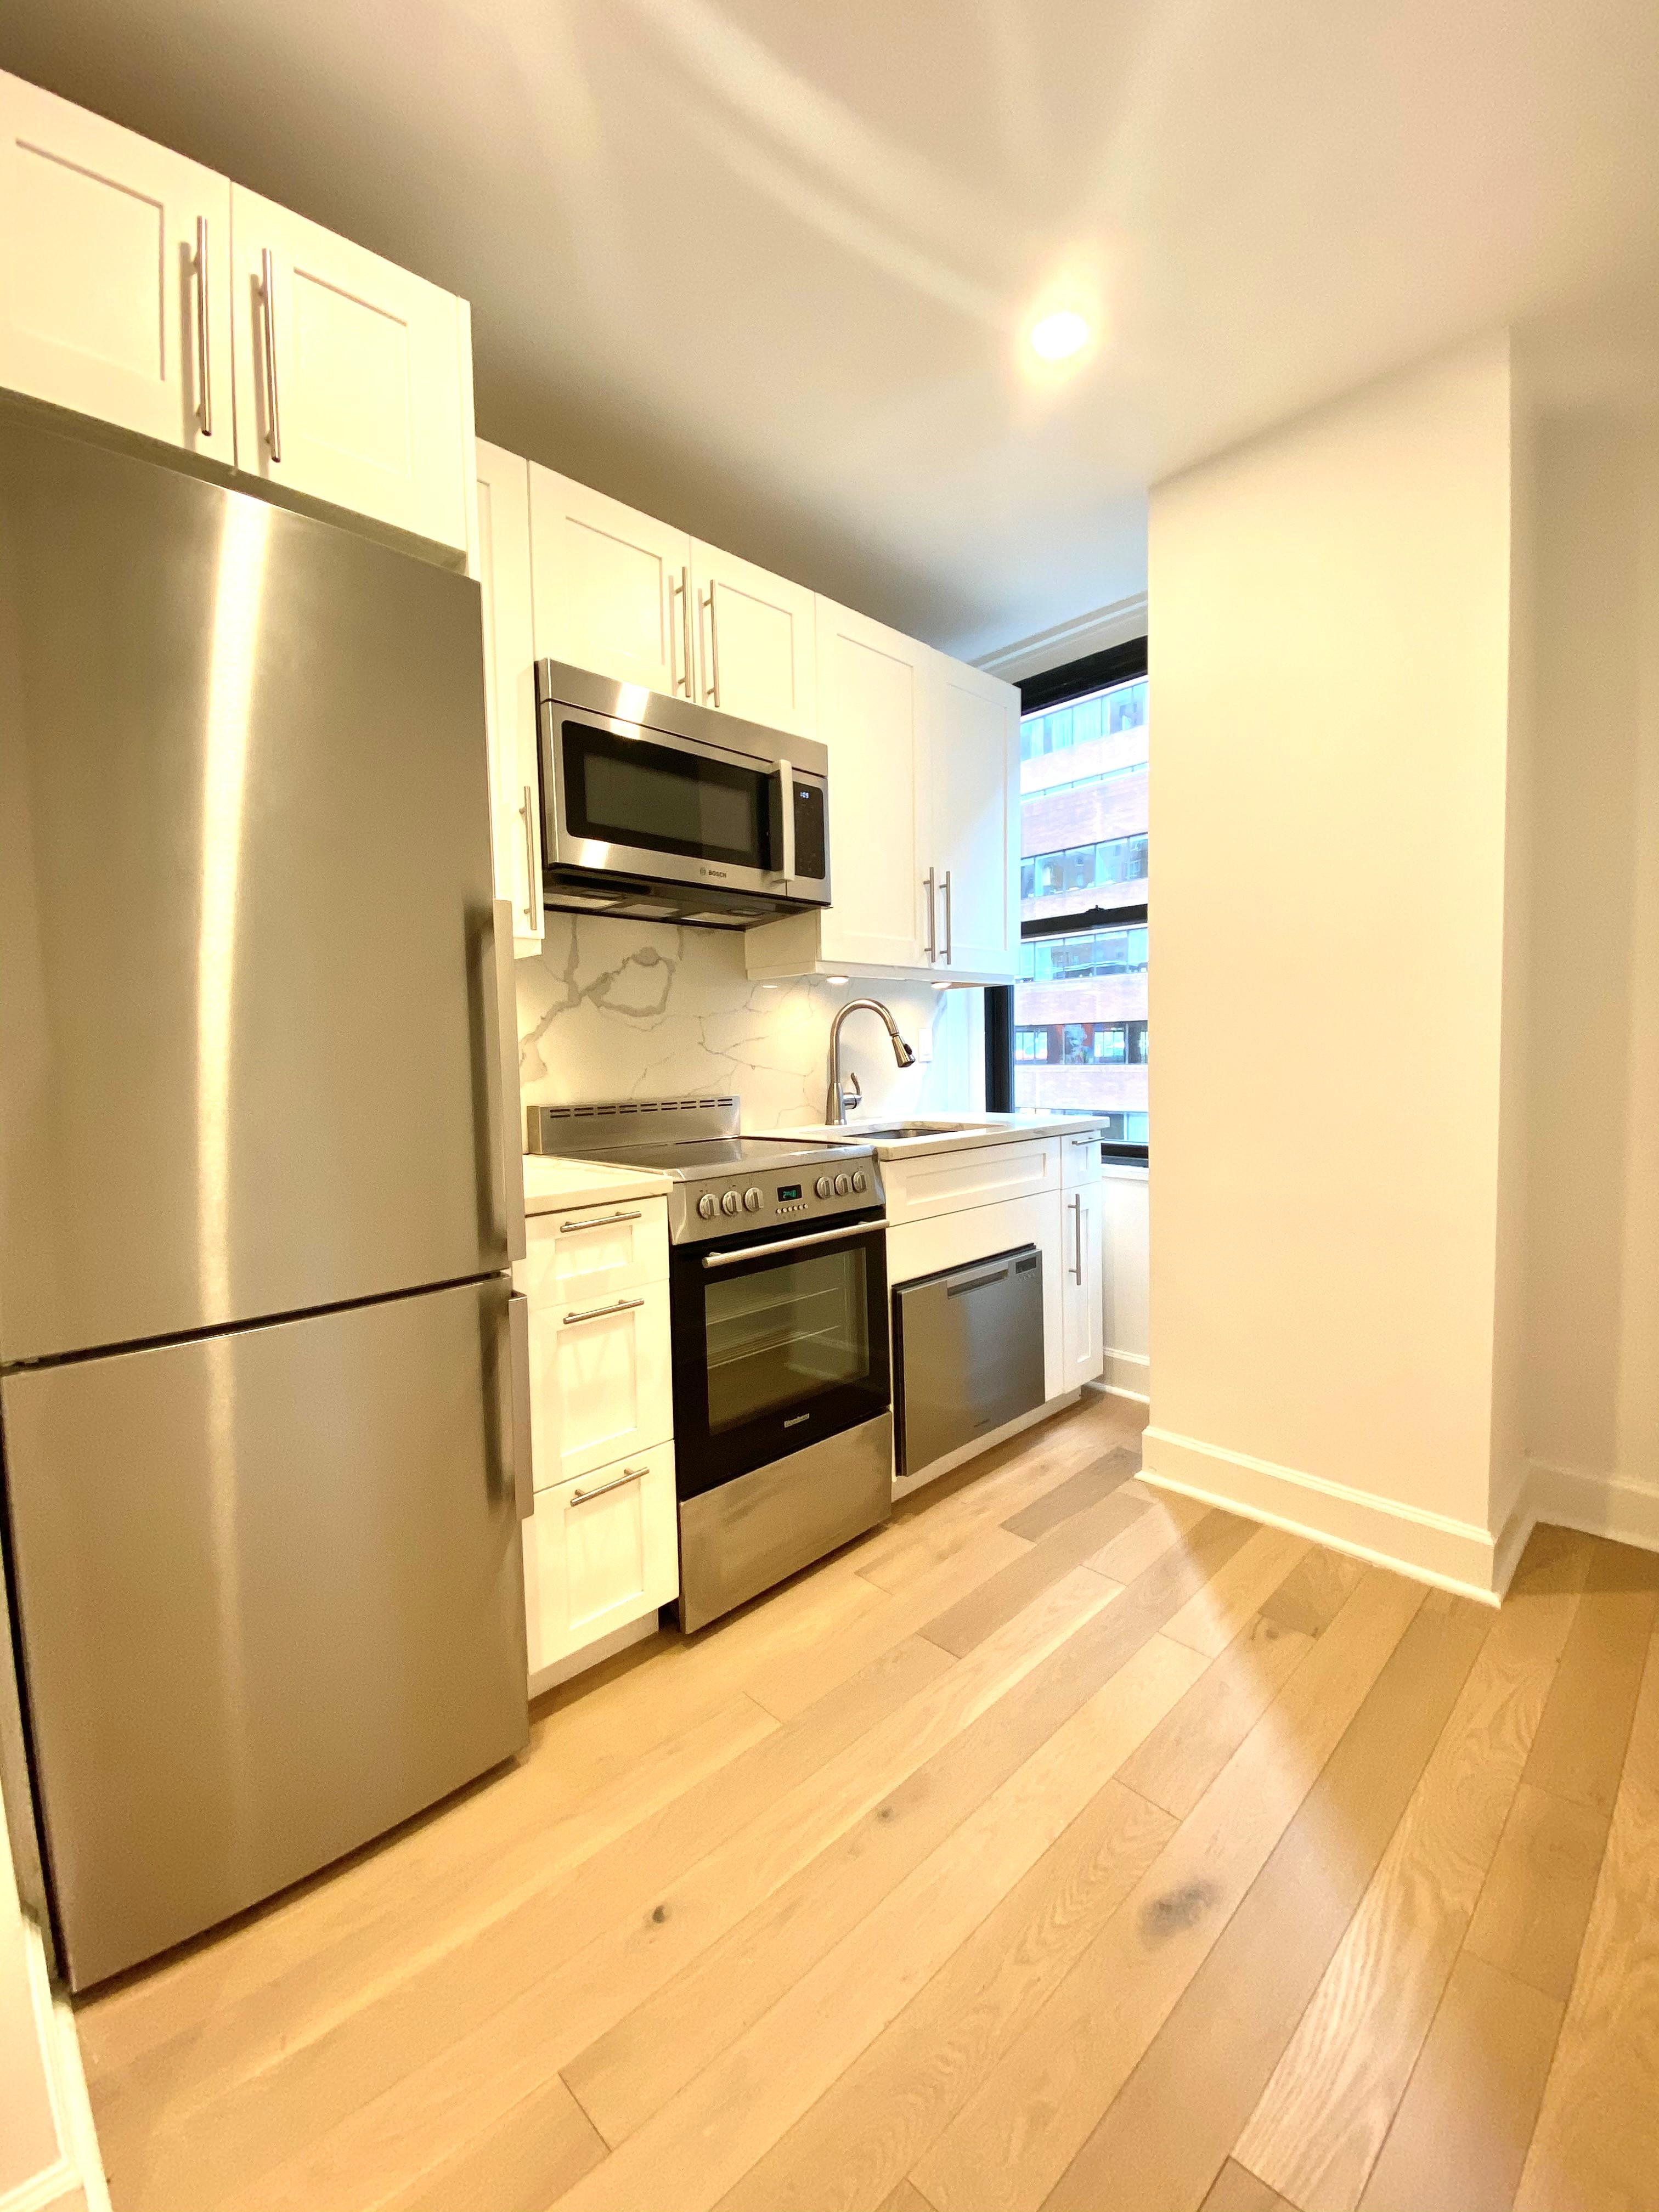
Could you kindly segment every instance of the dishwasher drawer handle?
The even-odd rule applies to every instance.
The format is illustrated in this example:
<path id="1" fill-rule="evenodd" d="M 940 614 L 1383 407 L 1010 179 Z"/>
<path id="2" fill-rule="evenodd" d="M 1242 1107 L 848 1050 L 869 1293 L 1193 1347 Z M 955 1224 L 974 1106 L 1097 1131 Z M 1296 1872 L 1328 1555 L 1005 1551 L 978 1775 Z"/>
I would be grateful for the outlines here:
<path id="1" fill-rule="evenodd" d="M 565 1325 L 577 1324 L 642 1307 L 646 1302 L 641 1297 L 619 1300 L 611 1304 L 593 1308 L 567 1312 L 563 1317 Z"/>
<path id="2" fill-rule="evenodd" d="M 947 1297 L 954 1297 L 1007 1279 L 1010 1273 L 1009 1267 L 1005 1266 L 991 1273 L 978 1276 L 968 1281 L 947 1285 Z"/>
<path id="3" fill-rule="evenodd" d="M 569 1502 L 572 1506 L 601 1496 L 629 1482 L 644 1478 L 650 1472 L 647 1466 L 624 1467 L 622 1472 L 605 1481 L 585 1489 L 577 1489 L 572 1492 Z"/>
<path id="4" fill-rule="evenodd" d="M 560 1224 L 560 1233 L 574 1233 L 639 1219 L 642 1217 L 639 1210 L 617 1212 L 588 1219 L 568 1219 Z"/>

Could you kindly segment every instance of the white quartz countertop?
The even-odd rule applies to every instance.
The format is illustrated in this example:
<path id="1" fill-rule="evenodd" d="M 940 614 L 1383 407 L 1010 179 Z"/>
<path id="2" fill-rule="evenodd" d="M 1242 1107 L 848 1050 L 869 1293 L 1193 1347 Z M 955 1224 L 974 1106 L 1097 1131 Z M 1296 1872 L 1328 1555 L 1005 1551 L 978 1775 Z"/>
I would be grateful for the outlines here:
<path id="1" fill-rule="evenodd" d="M 876 1137 L 870 1132 L 890 1124 L 874 1115 L 866 1128 L 857 1116 L 841 1127 L 823 1124 L 745 1132 L 750 1134 L 782 1138 L 801 1142 L 871 1142 L 878 1158 L 904 1158 L 953 1150 L 981 1147 L 987 1144 L 1064 1136 L 1098 1138 L 1100 1126 L 1084 1116 L 1021 1114 L 892 1116 L 921 1133 L 902 1138 Z"/>
<path id="2" fill-rule="evenodd" d="M 671 1178 L 659 1173 L 569 1158 L 528 1155 L 523 1158 L 526 1214 L 533 1215 L 667 1194 L 672 1187 Z"/>

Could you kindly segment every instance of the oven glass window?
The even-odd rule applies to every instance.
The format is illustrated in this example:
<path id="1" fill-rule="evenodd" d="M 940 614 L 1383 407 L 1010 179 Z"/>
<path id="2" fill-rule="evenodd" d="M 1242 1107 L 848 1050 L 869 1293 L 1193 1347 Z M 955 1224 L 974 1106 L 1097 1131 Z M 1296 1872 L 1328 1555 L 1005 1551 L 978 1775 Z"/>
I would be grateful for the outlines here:
<path id="1" fill-rule="evenodd" d="M 769 777 L 726 763 L 566 720 L 563 725 L 568 827 L 574 836 L 765 870 L 771 869 Z"/>
<path id="2" fill-rule="evenodd" d="M 709 1426 L 715 1434 L 816 1396 L 825 1389 L 866 1379 L 871 1370 L 866 1254 L 857 1247 L 763 1266 L 753 1272 L 708 1282 L 704 1293 Z"/>

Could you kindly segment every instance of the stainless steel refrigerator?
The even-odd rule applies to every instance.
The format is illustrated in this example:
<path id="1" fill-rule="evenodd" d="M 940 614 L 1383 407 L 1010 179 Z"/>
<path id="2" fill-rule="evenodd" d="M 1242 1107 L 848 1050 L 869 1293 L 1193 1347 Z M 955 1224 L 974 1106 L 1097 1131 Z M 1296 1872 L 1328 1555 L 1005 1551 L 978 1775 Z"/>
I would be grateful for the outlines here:
<path id="1" fill-rule="evenodd" d="M 0 1422 L 13 1643 L 8 1803 L 27 1881 L 29 1796 L 61 1965 L 80 1989 L 210 1927 L 351 1850 L 518 1751 L 527 1736 L 520 1501 L 530 1481 L 507 1265 L 523 1224 L 509 924 L 503 945 L 492 900 L 478 587 L 462 577 L 309 517 L 10 414 L 0 419 Z"/>

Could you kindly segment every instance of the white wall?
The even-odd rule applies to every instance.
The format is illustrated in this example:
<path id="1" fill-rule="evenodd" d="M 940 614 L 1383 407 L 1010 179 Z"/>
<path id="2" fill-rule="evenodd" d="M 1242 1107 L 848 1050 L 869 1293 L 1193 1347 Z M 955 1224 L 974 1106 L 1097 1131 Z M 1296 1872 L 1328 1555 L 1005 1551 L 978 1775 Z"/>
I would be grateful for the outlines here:
<path id="1" fill-rule="evenodd" d="M 1659 417 L 1598 404 L 1544 420 L 1537 445 L 1536 799 L 1532 848 L 1534 892 L 1530 1082 L 1530 1264 L 1526 1305 L 1527 1438 L 1533 1462 L 1549 1472 L 1539 1487 L 1541 1511 L 1648 1542 L 1659 1541 Z"/>
<path id="2" fill-rule="evenodd" d="M 842 1073 L 857 1072 L 868 1107 L 882 1113 L 972 1109 L 983 1104 L 982 992 L 933 990 L 929 985 L 813 981 L 766 986 L 748 980 L 740 933 L 549 913 L 543 955 L 516 963 L 522 1092 L 526 1103 L 593 1103 L 618 1098 L 736 1091 L 743 1098 L 744 1126 L 751 1129 L 821 1121 L 825 1109 L 829 1027 L 836 1010 L 848 999 L 871 995 L 890 1006 L 902 1033 L 923 1057 L 915 1068 L 900 1072 L 878 1017 L 854 1015 L 843 1030 Z"/>
<path id="3" fill-rule="evenodd" d="M 1150 606 L 1158 735 L 1152 781 L 1152 1114 L 1158 1137 L 1158 1196 L 1151 1223 L 1152 1471 L 1474 1588 L 1491 1582 L 1494 1449 L 1518 1461 L 1518 1422 L 1493 1415 L 1514 1362 L 1496 1358 L 1501 1273 L 1514 1298 L 1516 1132 L 1499 1159 L 1506 948 L 1513 1060 L 1522 934 L 1505 939 L 1505 822 L 1511 805 L 1510 742 L 1511 378 L 1507 343 L 1492 343 L 1385 381 L 1155 489 L 1152 501 Z"/>

